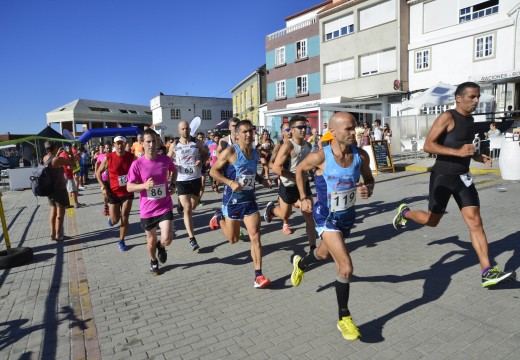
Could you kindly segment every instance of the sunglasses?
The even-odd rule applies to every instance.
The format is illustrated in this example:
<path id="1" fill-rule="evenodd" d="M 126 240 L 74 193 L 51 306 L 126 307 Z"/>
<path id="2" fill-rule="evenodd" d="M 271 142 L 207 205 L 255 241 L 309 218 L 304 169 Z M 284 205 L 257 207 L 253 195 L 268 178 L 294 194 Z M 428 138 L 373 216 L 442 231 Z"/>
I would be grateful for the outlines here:
<path id="1" fill-rule="evenodd" d="M 291 131 L 290 130 L 290 128 L 284 128 L 283 130 L 287 132 Z"/>
<path id="2" fill-rule="evenodd" d="M 293 128 L 296 128 L 300 130 L 306 129 L 308 127 L 305 125 L 296 125 L 298 126 L 293 126 Z"/>
<path id="3" fill-rule="evenodd" d="M 125 143 L 122 141 L 116 141 L 115 144 L 120 145 Z"/>

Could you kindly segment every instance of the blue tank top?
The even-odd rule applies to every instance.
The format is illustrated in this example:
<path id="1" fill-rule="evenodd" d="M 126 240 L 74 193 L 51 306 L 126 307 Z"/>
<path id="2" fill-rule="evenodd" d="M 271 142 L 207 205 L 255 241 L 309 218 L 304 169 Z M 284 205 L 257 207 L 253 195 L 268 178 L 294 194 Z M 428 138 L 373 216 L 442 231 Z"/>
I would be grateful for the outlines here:
<path id="1" fill-rule="evenodd" d="M 354 155 L 352 165 L 347 168 L 343 168 L 335 161 L 331 146 L 324 146 L 325 162 L 325 167 L 322 175 L 316 175 L 315 180 L 317 199 L 313 210 L 315 217 L 331 219 L 337 219 L 341 218 L 342 222 L 354 222 L 355 216 L 356 185 L 360 178 L 362 161 L 357 151 L 356 147 L 351 145 L 351 149 Z"/>
<path id="2" fill-rule="evenodd" d="M 245 157 L 238 144 L 233 144 L 237 155 L 237 159 L 234 163 L 227 166 L 223 171 L 224 175 L 228 178 L 240 183 L 243 187 L 242 191 L 234 192 L 226 183 L 223 196 L 223 204 L 227 205 L 243 203 L 255 201 L 255 179 L 257 172 L 257 167 L 259 160 L 258 154 L 256 150 L 252 148 L 253 155 L 253 159 L 250 160 Z"/>

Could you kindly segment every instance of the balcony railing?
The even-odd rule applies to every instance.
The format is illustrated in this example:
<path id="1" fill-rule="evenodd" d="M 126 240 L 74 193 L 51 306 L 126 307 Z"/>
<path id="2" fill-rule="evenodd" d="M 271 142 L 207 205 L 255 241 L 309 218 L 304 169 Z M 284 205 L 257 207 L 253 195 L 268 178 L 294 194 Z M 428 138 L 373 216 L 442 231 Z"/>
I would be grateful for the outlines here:
<path id="1" fill-rule="evenodd" d="M 268 35 L 266 36 L 267 40 L 271 40 L 285 35 L 289 33 L 300 29 L 316 23 L 317 22 L 317 18 L 311 18 L 313 19 L 306 20 L 289 27 L 282 29 Z"/>

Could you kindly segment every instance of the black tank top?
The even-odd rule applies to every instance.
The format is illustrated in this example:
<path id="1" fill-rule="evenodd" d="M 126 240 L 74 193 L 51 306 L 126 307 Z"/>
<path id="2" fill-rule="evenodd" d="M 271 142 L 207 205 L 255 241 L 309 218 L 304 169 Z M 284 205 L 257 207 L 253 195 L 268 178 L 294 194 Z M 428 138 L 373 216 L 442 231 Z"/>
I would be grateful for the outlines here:
<path id="1" fill-rule="evenodd" d="M 453 117 L 455 126 L 451 131 L 442 134 L 437 141 L 438 144 L 455 149 L 459 149 L 465 144 L 472 144 L 475 134 L 474 119 L 471 115 L 465 116 L 459 113 L 455 110 L 447 110 Z M 468 172 L 471 159 L 471 157 L 462 157 L 443 155 L 438 155 L 433 170 L 441 174 L 447 174 L 460 175 Z"/>

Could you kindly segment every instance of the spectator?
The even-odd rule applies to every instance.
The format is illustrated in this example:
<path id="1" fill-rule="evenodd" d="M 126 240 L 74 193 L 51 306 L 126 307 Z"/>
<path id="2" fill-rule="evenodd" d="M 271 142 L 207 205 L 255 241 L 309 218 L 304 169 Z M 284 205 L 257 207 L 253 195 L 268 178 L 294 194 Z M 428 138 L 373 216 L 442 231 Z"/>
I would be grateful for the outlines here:
<path id="1" fill-rule="evenodd" d="M 385 123 L 383 133 L 384 139 L 388 141 L 388 144 L 391 144 L 392 132 L 388 123 Z"/>
<path id="2" fill-rule="evenodd" d="M 496 137 L 501 136 L 501 134 L 500 130 L 497 129 L 496 123 L 492 122 L 490 125 L 490 129 L 489 132 L 484 132 L 484 134 L 486 138 L 486 140 L 489 140 Z"/>

